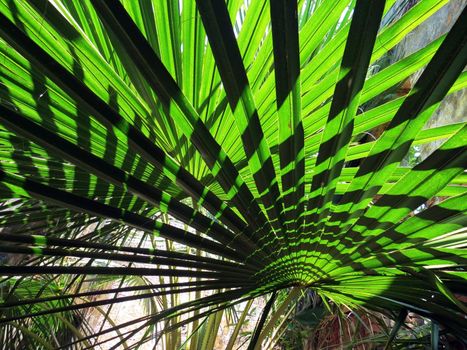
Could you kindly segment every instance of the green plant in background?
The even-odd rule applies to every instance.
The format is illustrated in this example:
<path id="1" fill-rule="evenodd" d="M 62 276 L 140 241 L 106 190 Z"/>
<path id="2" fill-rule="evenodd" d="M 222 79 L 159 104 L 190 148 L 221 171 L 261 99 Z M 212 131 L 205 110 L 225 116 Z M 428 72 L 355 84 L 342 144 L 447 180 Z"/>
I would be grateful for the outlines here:
<path id="1" fill-rule="evenodd" d="M 467 56 L 467 14 L 464 10 L 450 32 L 405 58 L 369 75 L 367 68 L 449 1 L 422 0 L 395 22 L 384 17 L 396 0 L 297 1 L 191 0 L 172 1 L 62 0 L 1 0 L 0 5 L 0 225 L 0 253 L 9 254 L 0 267 L 1 283 L 24 289 L 65 278 L 64 294 L 12 297 L 14 290 L 2 295 L 0 318 L 6 348 L 18 347 L 26 337 L 30 348 L 93 348 L 104 347 L 133 349 L 163 338 L 167 348 L 209 349 L 228 308 L 260 296 L 268 296 L 247 348 L 274 347 L 301 288 L 307 288 L 335 304 L 390 314 L 394 319 L 408 310 L 429 318 L 463 341 L 467 340 L 466 306 L 456 295 L 466 290 L 465 183 L 466 123 L 423 129 L 445 96 L 465 88 Z M 101 307 L 104 323 L 55 343 L 48 338 L 36 339 L 25 330 L 50 316 L 61 315 L 63 324 Z M 409 93 L 386 100 L 362 112 L 358 109 L 424 67 L 423 73 Z M 414 146 L 441 140 L 445 143 L 418 165 L 401 163 Z M 121 323 L 109 316 L 118 303 L 135 300 L 148 303 L 130 320 Z M 364 143 L 360 135 L 384 124 L 384 133 Z M 434 197 L 446 198 L 435 206 L 423 206 Z M 113 280 L 107 287 L 89 281 L 103 279 Z M 8 336 L 11 325 L 19 325 L 17 335 Z M 236 326 L 230 348 L 242 330 Z M 180 330 L 188 326 L 188 336 Z"/>

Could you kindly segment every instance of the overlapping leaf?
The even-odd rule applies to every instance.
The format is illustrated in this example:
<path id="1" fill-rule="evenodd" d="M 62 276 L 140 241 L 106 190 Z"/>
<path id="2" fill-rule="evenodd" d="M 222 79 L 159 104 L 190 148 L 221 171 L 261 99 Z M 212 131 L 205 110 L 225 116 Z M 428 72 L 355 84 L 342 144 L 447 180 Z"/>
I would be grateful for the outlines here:
<path id="1" fill-rule="evenodd" d="M 293 286 L 313 288 L 336 303 L 360 305 L 377 310 L 411 310 L 435 319 L 462 339 L 467 339 L 465 305 L 454 296 L 465 291 L 466 275 L 465 195 L 466 131 L 465 122 L 423 129 L 445 96 L 466 88 L 467 22 L 465 10 L 449 33 L 372 75 L 369 68 L 413 30 L 449 1 L 422 0 L 397 20 L 388 18 L 395 1 L 220 1 L 138 1 L 6 0 L 0 2 L 0 252 L 7 258 L 0 268 L 3 283 L 14 283 L 2 301 L 0 322 L 23 327 L 31 320 L 133 300 L 180 293 L 198 293 L 199 299 L 165 306 L 164 310 L 89 335 L 75 334 L 69 345 L 77 346 L 115 331 L 118 343 L 124 343 L 140 330 L 149 329 L 165 319 L 176 320 L 167 331 L 248 299 Z M 29 294 L 18 300 L 11 297 L 29 283 L 38 283 L 37 273 L 56 278 L 69 277 L 64 295 L 38 293 L 37 301 Z M 70 289 L 74 280 L 91 275 L 120 277 L 121 285 L 103 292 L 95 284 L 87 291 Z M 412 147 L 435 142 L 442 144 L 429 157 L 412 167 L 403 164 Z M 171 283 L 151 284 L 137 289 L 123 285 L 129 275 L 167 277 Z M 408 95 L 397 96 L 388 92 L 420 69 L 423 73 Z M 96 300 L 88 299 L 105 293 L 138 290 L 143 294 Z M 365 142 L 363 136 L 378 127 L 384 132 Z M 19 315 L 15 309 L 30 306 Z"/>

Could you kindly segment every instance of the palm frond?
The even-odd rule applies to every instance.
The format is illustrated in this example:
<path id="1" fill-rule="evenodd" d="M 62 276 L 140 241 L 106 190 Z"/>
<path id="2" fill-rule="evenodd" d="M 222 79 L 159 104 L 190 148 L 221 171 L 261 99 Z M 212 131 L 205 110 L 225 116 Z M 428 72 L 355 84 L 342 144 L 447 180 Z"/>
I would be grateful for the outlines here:
<path id="1" fill-rule="evenodd" d="M 446 97 L 467 87 L 467 10 L 463 11 L 450 31 L 407 56 L 385 66 L 382 57 L 450 1 L 428 0 L 420 1 L 397 19 L 393 15 L 395 0 L 281 1 L 217 0 L 146 1 L 0 0 L 0 174 L 0 337 L 12 334 L 4 348 L 96 348 L 104 346 L 131 348 L 163 338 L 167 347 L 212 348 L 226 309 L 259 296 L 292 294 L 268 321 L 274 298 L 269 299 L 249 348 L 258 348 L 301 288 L 312 288 L 325 300 L 391 314 L 396 318 L 408 310 L 429 318 L 467 342 L 466 305 L 457 297 L 466 291 L 466 128 L 465 121 L 430 127 L 429 120 Z M 146 300 L 146 310 L 133 319 L 118 323 L 111 315 L 114 305 Z M 415 146 L 438 145 L 425 160 L 406 162 Z M 421 74 L 409 92 L 395 94 L 394 89 L 415 74 Z M 85 318 L 91 313 L 105 320 L 97 329 Z M 192 338 L 183 338 L 179 330 L 191 323 Z M 241 329 L 237 326 L 228 347 L 232 349 Z M 56 330 L 58 338 L 46 333 L 49 324 Z M 132 283 L 134 276 L 144 278 L 144 283 Z"/>

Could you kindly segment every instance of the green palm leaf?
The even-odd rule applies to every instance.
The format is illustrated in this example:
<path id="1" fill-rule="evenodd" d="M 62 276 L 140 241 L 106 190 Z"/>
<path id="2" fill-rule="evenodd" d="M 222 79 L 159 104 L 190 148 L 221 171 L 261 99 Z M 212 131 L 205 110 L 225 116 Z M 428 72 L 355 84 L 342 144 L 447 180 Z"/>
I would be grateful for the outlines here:
<path id="1" fill-rule="evenodd" d="M 194 337 L 185 339 L 184 346 L 215 346 L 207 335 L 216 333 L 226 308 L 272 293 L 252 336 L 251 349 L 259 347 L 279 315 L 267 320 L 277 293 L 292 287 L 313 289 L 326 300 L 401 316 L 411 310 L 436 321 L 463 341 L 467 341 L 466 305 L 456 297 L 466 291 L 466 133 L 464 121 L 430 128 L 427 123 L 445 97 L 467 87 L 467 14 L 465 9 L 449 32 L 411 54 L 373 73 L 372 67 L 413 30 L 449 1 L 421 0 L 396 21 L 390 16 L 395 1 L 207 1 L 1 0 L 0 7 L 0 258 L 1 294 L 0 329 L 15 332 L 10 344 L 42 348 L 87 348 L 109 344 L 131 348 L 161 337 L 157 327 L 165 326 L 167 346 L 182 345 L 173 331 L 193 322 Z M 160 299 L 162 308 L 152 307 L 131 321 L 117 322 L 109 316 L 114 304 Z M 409 166 L 406 160 L 413 148 L 435 143 L 439 146 L 426 159 Z M 97 311 L 109 326 L 95 329 L 74 319 Z M 391 92 L 420 69 L 423 73 L 410 91 L 402 96 Z M 43 333 L 50 322 L 61 335 L 60 339 L 34 336 Z M 148 276 L 145 285 L 130 285 L 132 276 Z M 371 134 L 376 127 L 383 131 L 380 136 Z M 197 296 L 185 301 L 181 295 Z"/>

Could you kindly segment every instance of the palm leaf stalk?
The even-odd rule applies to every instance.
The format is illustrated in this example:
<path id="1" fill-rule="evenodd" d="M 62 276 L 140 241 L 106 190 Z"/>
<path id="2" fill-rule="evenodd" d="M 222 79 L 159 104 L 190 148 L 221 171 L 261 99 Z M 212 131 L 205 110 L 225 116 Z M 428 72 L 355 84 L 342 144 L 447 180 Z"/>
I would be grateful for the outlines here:
<path id="1" fill-rule="evenodd" d="M 146 1 L 0 0 L 0 252 L 6 261 L 0 265 L 1 285 L 9 286 L 1 296 L 0 327 L 16 327 L 13 345 L 27 338 L 41 348 L 58 346 L 25 331 L 30 324 L 60 320 L 73 335 L 59 340 L 58 348 L 112 345 L 132 348 L 161 337 L 157 328 L 164 323 L 166 333 L 193 322 L 197 331 L 205 318 L 207 335 L 218 329 L 225 309 L 260 296 L 276 294 L 289 288 L 312 288 L 328 301 L 396 315 L 411 311 L 430 318 L 463 341 L 467 341 L 466 305 L 456 297 L 466 291 L 466 176 L 466 127 L 464 122 L 429 128 L 427 122 L 446 96 L 467 87 L 467 10 L 463 11 L 450 31 L 408 56 L 373 74 L 371 66 L 449 1 L 422 0 L 395 21 L 390 12 L 396 0 L 276 1 Z M 156 300 L 164 300 L 162 309 L 152 308 L 133 320 L 119 323 L 109 317 L 113 306 L 127 301 Z M 88 325 L 74 326 L 68 315 L 81 315 L 98 309 L 106 321 L 94 333 Z M 413 147 L 436 142 L 439 146 L 430 156 L 412 167 L 403 162 Z M 380 97 L 420 70 L 424 71 L 409 93 L 382 101 Z M 279 315 L 267 317 L 273 296 L 259 322 L 270 330 Z M 66 279 L 63 293 L 44 293 L 48 285 Z M 365 143 L 360 136 L 378 126 L 383 134 Z M 39 282 L 45 287 L 36 295 L 17 293 Z M 254 335 L 249 348 L 259 348 L 266 334 L 260 336 L 261 326 Z M 180 333 L 167 333 L 166 341 L 174 346 L 181 343 Z M 83 282 L 93 278 L 120 282 L 105 286 Z M 140 286 L 126 284 L 136 275 L 150 281 Z M 182 295 L 198 295 L 197 300 L 183 300 Z M 202 343 L 212 348 L 214 341 L 204 337 Z M 143 334 L 135 344 L 129 341 L 137 334 Z"/>

